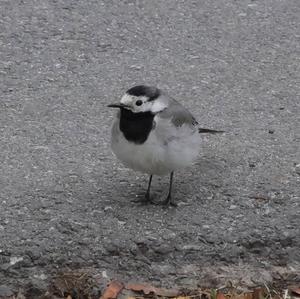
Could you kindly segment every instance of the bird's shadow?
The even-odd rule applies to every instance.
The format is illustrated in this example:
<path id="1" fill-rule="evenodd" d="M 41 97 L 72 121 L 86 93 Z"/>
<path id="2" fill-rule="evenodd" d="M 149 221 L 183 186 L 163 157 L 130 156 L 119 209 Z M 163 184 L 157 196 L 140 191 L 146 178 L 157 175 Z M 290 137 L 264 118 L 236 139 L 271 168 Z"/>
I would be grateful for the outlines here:
<path id="1" fill-rule="evenodd" d="M 224 184 L 223 180 L 225 175 L 229 171 L 226 166 L 226 161 L 215 157 L 206 156 L 198 159 L 196 163 L 192 166 L 183 170 L 175 172 L 172 191 L 172 196 L 175 202 L 181 204 L 191 204 L 195 201 L 205 201 L 206 198 L 213 198 L 217 189 L 222 188 Z M 133 179 L 126 178 L 121 185 L 120 183 L 117 189 L 118 197 L 116 201 L 120 202 L 120 206 L 125 206 L 136 201 L 143 201 L 147 190 L 149 177 L 146 175 L 142 175 L 137 178 Z M 164 200 L 168 194 L 169 184 L 169 177 L 168 175 L 161 177 L 154 175 L 152 180 L 151 189 L 151 199 L 156 202 L 160 202 Z"/>

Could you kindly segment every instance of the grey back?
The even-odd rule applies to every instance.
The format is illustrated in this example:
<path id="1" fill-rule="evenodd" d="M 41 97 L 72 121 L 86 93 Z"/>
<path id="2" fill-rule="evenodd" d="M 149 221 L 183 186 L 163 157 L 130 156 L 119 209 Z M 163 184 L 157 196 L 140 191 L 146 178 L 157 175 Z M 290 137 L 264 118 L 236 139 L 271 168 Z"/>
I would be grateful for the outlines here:
<path id="1" fill-rule="evenodd" d="M 187 109 L 174 99 L 167 96 L 168 98 L 168 102 L 169 106 L 166 109 L 159 113 L 159 117 L 171 119 L 171 122 L 177 127 L 179 127 L 183 125 L 183 124 L 187 124 L 191 126 L 196 126 L 198 123 L 194 117 Z"/>

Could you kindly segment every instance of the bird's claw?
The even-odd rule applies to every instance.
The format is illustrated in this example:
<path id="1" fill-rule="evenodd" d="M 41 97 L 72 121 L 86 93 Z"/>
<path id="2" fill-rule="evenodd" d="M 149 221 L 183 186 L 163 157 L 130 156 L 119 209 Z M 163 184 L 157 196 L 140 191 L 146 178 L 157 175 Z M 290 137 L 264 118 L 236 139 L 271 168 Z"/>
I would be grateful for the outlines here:
<path id="1" fill-rule="evenodd" d="M 177 207 L 178 205 L 174 202 L 172 200 L 171 196 L 168 196 L 165 200 L 160 203 L 162 205 L 166 207 L 173 206 L 173 207 Z"/>

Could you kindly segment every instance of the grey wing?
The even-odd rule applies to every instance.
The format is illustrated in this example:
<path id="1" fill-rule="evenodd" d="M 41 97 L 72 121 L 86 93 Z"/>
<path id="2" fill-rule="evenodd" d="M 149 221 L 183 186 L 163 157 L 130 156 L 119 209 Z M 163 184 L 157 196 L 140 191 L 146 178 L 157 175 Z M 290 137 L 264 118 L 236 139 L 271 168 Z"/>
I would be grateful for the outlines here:
<path id="1" fill-rule="evenodd" d="M 194 117 L 187 109 L 174 99 L 170 98 L 168 103 L 169 105 L 166 109 L 159 113 L 159 117 L 164 118 L 171 119 L 171 122 L 177 127 L 179 127 L 183 125 L 183 124 L 187 124 L 193 127 L 197 125 L 198 125 L 198 123 Z"/>
<path id="2" fill-rule="evenodd" d="M 184 124 L 188 124 L 189 126 L 193 128 L 197 126 L 198 130 L 199 133 L 203 133 L 214 134 L 224 133 L 224 131 L 208 129 L 206 128 L 202 128 L 198 127 L 198 123 L 192 114 L 183 106 L 178 102 L 172 98 L 168 98 L 168 102 L 169 106 L 166 109 L 159 113 L 159 117 L 164 118 L 171 119 L 171 121 L 176 127 L 180 127 Z"/>

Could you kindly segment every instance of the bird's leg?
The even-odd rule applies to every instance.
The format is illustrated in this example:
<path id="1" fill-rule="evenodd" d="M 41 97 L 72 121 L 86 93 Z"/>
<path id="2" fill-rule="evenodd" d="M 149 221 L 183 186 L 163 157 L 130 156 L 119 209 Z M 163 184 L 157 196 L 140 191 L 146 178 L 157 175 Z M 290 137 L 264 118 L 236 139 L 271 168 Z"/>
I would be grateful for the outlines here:
<path id="1" fill-rule="evenodd" d="M 162 205 L 169 206 L 169 205 L 176 206 L 177 206 L 177 204 L 173 202 L 172 203 L 172 198 L 171 194 L 172 188 L 173 178 L 174 172 L 172 171 L 170 175 L 170 179 L 169 190 L 167 198 L 162 202 Z"/>
<path id="2" fill-rule="evenodd" d="M 149 180 L 148 187 L 144 198 L 140 199 L 136 199 L 131 201 L 134 202 L 139 202 L 144 204 L 153 203 L 153 204 L 155 203 L 151 200 L 150 193 L 151 184 L 153 175 L 150 175 Z"/>
<path id="3" fill-rule="evenodd" d="M 149 180 L 147 191 L 145 195 L 145 199 L 150 202 L 151 202 L 150 194 L 150 190 L 151 186 L 152 178 L 153 175 L 150 175 Z"/>

